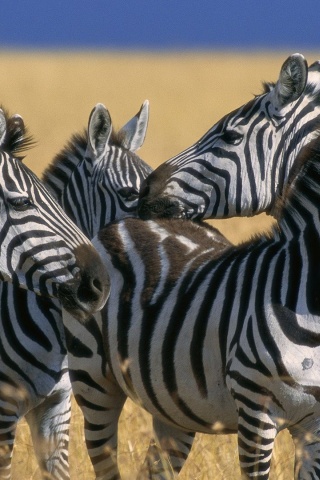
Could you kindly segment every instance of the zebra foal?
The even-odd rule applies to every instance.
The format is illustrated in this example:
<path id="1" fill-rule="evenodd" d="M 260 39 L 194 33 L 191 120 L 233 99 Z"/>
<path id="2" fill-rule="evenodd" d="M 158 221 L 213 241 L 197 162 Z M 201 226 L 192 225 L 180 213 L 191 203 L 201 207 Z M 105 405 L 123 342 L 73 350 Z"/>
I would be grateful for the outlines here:
<path id="1" fill-rule="evenodd" d="M 159 429 L 158 445 L 168 448 L 168 431 L 178 436 L 184 432 L 223 433 L 237 433 L 240 465 L 244 478 L 268 479 L 274 441 L 278 432 L 286 427 L 290 430 L 296 446 L 295 479 L 320 479 L 320 305 L 318 291 L 319 286 L 320 204 L 320 136 L 298 156 L 279 208 L 279 223 L 271 235 L 259 237 L 238 247 L 225 245 L 219 253 L 214 250 L 222 244 L 208 237 L 206 228 L 183 220 L 152 220 L 126 219 L 111 224 L 99 233 L 95 243 L 107 267 L 111 280 L 110 296 L 104 308 L 97 316 L 102 323 L 104 355 L 106 359 L 104 381 L 100 386 L 100 392 L 109 392 L 108 417 L 109 446 L 116 449 L 116 424 L 127 396 L 150 412 L 155 420 L 168 427 L 163 438 Z M 121 478 L 110 452 L 109 464 L 97 479 Z M 154 472 L 152 478 L 167 478 L 162 471 Z M 193 241 L 189 231 L 196 228 L 198 233 Z M 99 440 L 91 445 L 98 451 Z M 67 325 L 69 315 L 63 318 Z M 85 400 L 90 404 L 90 394 Z"/>
<path id="2" fill-rule="evenodd" d="M 5 283 L 0 283 L 0 337 L 3 341 L 3 347 L 0 351 L 0 452 L 6 452 L 0 456 L 0 478 L 10 478 L 11 458 L 16 426 L 19 419 L 25 416 L 30 428 L 34 447 L 43 478 L 60 479 L 69 479 L 68 447 L 71 410 L 70 400 L 71 388 L 67 359 L 66 336 L 71 345 L 79 345 L 78 337 L 89 336 L 86 353 L 89 357 L 94 355 L 101 336 L 99 329 L 91 322 L 92 328 L 89 335 L 85 327 L 74 320 L 76 328 L 72 331 L 63 329 L 61 305 L 58 301 L 37 296 Z M 59 153 L 44 173 L 43 180 L 57 201 L 85 234 L 91 238 L 107 223 L 116 218 L 134 214 L 141 182 L 152 169 L 134 153 L 143 143 L 147 129 L 149 107 L 147 100 L 135 116 L 116 133 L 113 128 L 109 111 L 101 104 L 97 104 L 90 114 L 87 131 L 72 137 L 65 148 Z M 13 402 L 19 396 L 20 402 Z"/>

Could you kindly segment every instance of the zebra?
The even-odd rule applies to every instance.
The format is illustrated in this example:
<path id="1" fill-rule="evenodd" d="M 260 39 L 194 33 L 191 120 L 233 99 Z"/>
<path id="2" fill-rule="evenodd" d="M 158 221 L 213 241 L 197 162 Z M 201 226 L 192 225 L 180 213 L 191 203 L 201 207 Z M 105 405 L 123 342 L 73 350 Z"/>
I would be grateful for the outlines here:
<path id="1" fill-rule="evenodd" d="M 70 401 L 71 387 L 68 369 L 66 339 L 71 335 L 68 329 L 64 330 L 60 303 L 48 298 L 38 297 L 3 282 L 0 286 L 0 338 L 4 338 L 6 342 L 1 352 L 0 382 L 4 381 L 8 398 L 4 398 L 0 391 L 0 453 L 5 450 L 0 459 L 0 478 L 10 478 L 11 458 L 16 426 L 19 419 L 25 416 L 31 432 L 34 448 L 43 478 L 69 479 L 68 448 L 71 407 Z M 143 143 L 148 123 L 149 103 L 145 100 L 140 110 L 118 133 L 113 130 L 110 114 L 103 104 L 97 104 L 90 114 L 87 131 L 74 135 L 65 147 L 54 159 L 43 174 L 43 180 L 56 200 L 89 238 L 93 237 L 103 226 L 116 218 L 133 215 L 136 209 L 140 184 L 152 169 L 134 153 Z M 86 327 L 77 322 L 74 343 Z M 8 413 L 8 406 L 19 394 L 20 402 L 14 405 Z M 14 379 L 14 386 L 8 384 L 7 377 Z"/>
<path id="2" fill-rule="evenodd" d="M 274 215 L 272 208 L 275 198 L 281 194 L 298 152 L 311 141 L 319 125 L 320 117 L 320 61 L 315 62 L 308 68 L 305 58 L 300 54 L 293 54 L 284 61 L 277 83 L 264 83 L 264 92 L 220 120 L 198 141 L 193 145 L 156 168 L 144 182 L 141 187 L 138 209 L 139 215 L 142 219 L 165 217 L 170 217 L 194 219 L 223 218 L 237 216 L 251 216 L 263 212 Z"/>
<path id="3" fill-rule="evenodd" d="M 302 55 L 294 54 L 285 61 L 281 69 L 278 82 L 274 84 L 265 84 L 266 92 L 223 119 L 205 135 L 201 141 L 190 149 L 190 157 L 192 161 L 192 149 L 199 154 L 198 147 L 205 149 L 205 139 L 209 145 L 206 160 L 221 162 L 216 169 L 207 163 L 205 174 L 198 175 L 195 169 L 185 169 L 185 173 L 195 173 L 194 181 L 208 179 L 211 171 L 229 179 L 230 186 L 225 189 L 225 195 L 220 197 L 221 210 L 225 210 L 231 217 L 234 210 L 232 203 L 240 204 L 239 195 L 245 192 L 248 196 L 243 202 L 241 215 L 251 215 L 265 209 L 277 218 L 277 205 L 288 179 L 289 170 L 292 166 L 295 157 L 313 137 L 318 126 L 319 104 L 319 61 L 308 67 Z M 103 366 L 104 362 L 102 345 L 97 342 L 98 329 L 92 318 L 88 324 L 87 333 L 84 328 L 81 336 L 77 336 L 77 322 L 73 322 L 71 339 L 68 345 L 69 366 L 71 370 L 72 382 L 78 403 L 82 406 L 86 424 L 86 435 L 88 450 L 98 478 L 112 478 L 113 467 L 108 473 L 110 456 L 106 450 L 108 443 L 116 445 L 117 414 L 113 416 L 113 409 L 109 410 L 108 386 L 105 390 L 102 386 L 107 375 Z M 174 175 L 174 167 L 164 164 L 149 175 L 140 188 L 139 213 L 142 218 L 161 216 L 179 216 L 192 219 L 193 215 L 184 215 L 183 210 L 175 211 L 174 202 L 171 211 L 167 197 L 163 196 L 166 178 L 168 182 L 168 195 L 178 185 L 183 185 Z M 247 175 L 241 176 L 240 167 L 223 169 L 222 161 L 239 159 L 238 163 L 246 172 L 246 165 L 243 155 L 251 152 L 251 157 L 245 157 L 253 160 L 255 150 L 260 152 L 261 165 L 254 170 L 261 171 L 261 178 L 266 179 L 266 172 L 273 172 L 273 177 L 281 180 L 283 187 L 273 188 L 270 181 L 260 182 L 258 192 L 259 203 L 264 206 L 258 209 L 251 209 L 250 189 L 241 190 L 241 182 L 245 188 Z M 175 438 L 175 448 L 171 447 L 171 461 L 176 472 L 181 468 L 187 455 L 188 447 L 192 444 L 187 433 L 169 431 L 169 435 Z M 156 436 L 163 435 L 167 426 L 156 421 L 154 428 Z M 230 126 L 236 124 L 243 137 L 243 141 L 230 131 Z M 200 185 L 198 201 L 207 197 L 206 186 Z M 282 105 L 278 115 L 271 116 L 272 108 L 278 108 L 277 103 Z M 195 168 L 201 168 L 201 155 L 195 159 Z M 269 122 L 262 123 L 267 108 L 269 116 Z M 192 199 L 193 191 L 186 191 L 188 203 Z M 211 132 L 214 140 L 213 149 L 209 149 Z M 92 355 L 93 350 L 101 360 L 94 359 Z M 255 130 L 262 122 L 260 135 Z M 191 177 L 185 184 L 193 185 Z M 106 424 L 105 418 L 109 418 L 109 428 Z M 226 207 L 221 206 L 224 198 L 226 202 Z M 90 331 L 90 322 L 94 323 L 95 327 L 91 326 L 92 335 Z M 218 206 L 213 215 L 218 216 Z M 68 319 L 69 329 L 73 319 Z M 227 140 L 229 144 L 229 154 L 226 147 Z M 153 457 L 153 448 L 151 444 L 150 452 Z M 288 85 L 292 90 L 286 92 Z M 151 462 L 147 456 L 146 463 Z M 281 123 L 279 114 L 283 116 Z M 205 193 L 200 192 L 201 187 Z"/>
<path id="4" fill-rule="evenodd" d="M 57 201 L 74 222 L 89 238 L 93 238 L 102 227 L 113 220 L 136 214 L 140 185 L 143 179 L 147 177 L 152 171 L 151 167 L 134 153 L 142 146 L 145 139 L 149 116 L 149 103 L 147 99 L 142 105 L 138 113 L 117 132 L 112 127 L 112 120 L 109 112 L 103 104 L 99 103 L 93 109 L 89 117 L 87 133 L 73 135 L 70 142 L 55 158 L 43 174 L 43 180 Z"/>
<path id="5" fill-rule="evenodd" d="M 22 161 L 22 152 L 32 146 L 33 140 L 28 134 L 22 118 L 18 114 L 10 116 L 2 106 L 0 112 L 0 222 L 1 226 L 0 243 L 0 280 L 12 282 L 11 286 L 24 288 L 41 295 L 59 298 L 65 308 L 80 319 L 84 320 L 86 316 L 98 310 L 105 303 L 109 287 L 109 278 L 95 250 L 88 240 L 70 220 L 57 204 L 37 177 Z M 86 295 L 82 295 L 85 289 Z"/>
<path id="6" fill-rule="evenodd" d="M 144 221 L 138 218 L 128 218 L 112 223 L 101 230 L 93 242 L 103 259 L 111 278 L 110 296 L 103 310 L 97 314 L 103 333 L 101 361 L 105 361 L 103 381 L 99 386 L 101 398 L 100 406 L 107 416 L 104 429 L 109 439 L 109 462 L 98 479 L 120 478 L 114 458 L 116 447 L 116 425 L 127 396 L 152 414 L 155 425 L 168 427 L 164 430 L 158 429 L 158 445 L 170 453 L 170 433 L 180 439 L 187 433 L 188 442 L 192 443 L 191 431 L 213 434 L 237 433 L 240 467 L 244 478 L 268 479 L 274 440 L 280 429 L 289 428 L 296 446 L 295 479 L 320 479 L 320 375 L 320 336 L 319 265 L 320 223 L 319 216 L 320 194 L 320 135 L 297 156 L 280 203 L 278 224 L 270 234 L 260 236 L 239 246 L 222 246 L 211 237 L 208 241 L 207 228 L 202 225 L 182 219 L 155 219 Z M 156 464 L 153 478 L 167 478 Z M 192 445 L 183 443 L 182 455 L 186 455 Z M 97 453 L 101 444 L 97 438 L 92 444 Z M 90 389 L 84 401 L 90 406 Z M 66 313 L 63 320 L 67 326 L 70 316 Z M 188 232 L 197 229 L 195 238 Z M 97 423 L 92 431 L 100 431 Z"/>

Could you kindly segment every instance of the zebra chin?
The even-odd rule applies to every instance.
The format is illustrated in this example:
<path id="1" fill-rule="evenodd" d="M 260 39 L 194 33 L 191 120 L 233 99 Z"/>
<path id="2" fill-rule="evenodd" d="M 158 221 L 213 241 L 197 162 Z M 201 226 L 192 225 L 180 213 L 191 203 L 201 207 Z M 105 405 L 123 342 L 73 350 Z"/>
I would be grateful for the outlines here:
<path id="1" fill-rule="evenodd" d="M 103 308 L 108 298 L 110 290 L 110 280 L 106 269 L 97 251 L 90 245 L 81 245 L 74 251 L 78 268 L 77 272 L 72 280 L 58 286 L 58 297 L 64 309 L 82 323 L 86 321 L 90 316 Z"/>

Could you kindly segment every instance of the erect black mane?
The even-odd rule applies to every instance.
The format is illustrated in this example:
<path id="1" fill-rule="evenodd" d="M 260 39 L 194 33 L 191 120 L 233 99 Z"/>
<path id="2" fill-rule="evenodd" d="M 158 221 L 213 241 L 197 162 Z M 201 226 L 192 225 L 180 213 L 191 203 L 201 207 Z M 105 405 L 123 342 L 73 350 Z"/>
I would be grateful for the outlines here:
<path id="1" fill-rule="evenodd" d="M 23 121 L 20 117 L 10 116 L 8 112 L 5 108 L 1 106 L 6 122 L 6 132 L 4 140 L 0 148 L 8 154 L 21 159 L 24 157 L 21 154 L 33 147 L 35 144 L 33 137 L 29 135 L 28 130 L 25 126 Z"/>
<path id="2" fill-rule="evenodd" d="M 279 214 L 283 209 L 286 203 L 289 196 L 291 195 L 295 188 L 296 180 L 301 179 L 307 180 L 308 172 L 307 167 L 313 163 L 319 163 L 320 167 L 320 120 L 317 128 L 314 132 L 315 136 L 313 140 L 308 144 L 304 146 L 298 154 L 293 164 L 288 178 L 287 183 L 282 194 L 278 197 L 273 210 L 273 215 L 277 218 L 279 218 Z"/>

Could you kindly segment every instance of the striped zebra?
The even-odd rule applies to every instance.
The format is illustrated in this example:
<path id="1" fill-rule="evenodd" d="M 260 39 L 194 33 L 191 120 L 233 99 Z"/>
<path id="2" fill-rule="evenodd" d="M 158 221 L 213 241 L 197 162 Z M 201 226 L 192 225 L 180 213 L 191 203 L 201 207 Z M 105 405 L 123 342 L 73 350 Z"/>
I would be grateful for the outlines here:
<path id="1" fill-rule="evenodd" d="M 138 210 L 141 218 L 171 217 L 195 219 L 212 218 L 223 218 L 235 216 L 251 216 L 262 212 L 266 212 L 273 215 L 272 207 L 275 197 L 281 194 L 297 154 L 312 138 L 320 120 L 320 62 L 316 62 L 308 68 L 305 58 L 299 54 L 293 54 L 283 63 L 277 83 L 264 83 L 264 92 L 220 120 L 195 144 L 158 167 L 147 179 L 141 187 Z"/>
<path id="2" fill-rule="evenodd" d="M 70 220 L 56 203 L 36 175 L 23 164 L 21 155 L 24 149 L 30 148 L 33 142 L 26 129 L 22 118 L 18 115 L 9 116 L 6 109 L 0 108 L 0 222 L 1 226 L 0 243 L 0 280 L 12 282 L 11 286 L 22 287 L 40 295 L 59 297 L 64 307 L 81 319 L 98 310 L 105 302 L 109 287 L 109 279 L 98 255 L 88 240 Z"/>
<path id="3" fill-rule="evenodd" d="M 45 171 L 43 175 L 43 181 L 52 193 L 57 201 L 76 224 L 89 238 L 93 238 L 103 226 L 115 219 L 119 219 L 129 215 L 136 214 L 140 185 L 144 179 L 152 172 L 152 168 L 134 153 L 144 143 L 149 116 L 149 103 L 147 99 L 142 105 L 138 113 L 117 132 L 114 131 L 110 114 L 103 104 L 97 104 L 90 114 L 87 133 L 74 135 L 68 144 Z"/>
<path id="4" fill-rule="evenodd" d="M 296 446 L 295 479 L 320 479 L 320 335 L 319 266 L 320 226 L 319 216 L 320 194 L 320 136 L 298 155 L 281 200 L 278 225 L 270 235 L 258 237 L 240 246 L 222 246 L 222 251 L 216 251 L 221 244 L 208 237 L 206 227 L 181 219 L 164 219 L 144 221 L 134 218 L 112 223 L 100 232 L 95 244 L 107 267 L 111 280 L 110 296 L 104 309 L 95 316 L 102 322 L 103 336 L 104 382 L 99 385 L 105 415 L 104 434 L 108 433 L 110 449 L 116 449 L 116 424 L 127 396 L 151 413 L 158 428 L 158 444 L 170 453 L 170 433 L 180 440 L 188 433 L 182 456 L 188 453 L 192 439 L 190 432 L 202 432 L 211 434 L 237 433 L 240 464 L 243 478 L 268 479 L 274 440 L 280 429 L 289 428 Z M 114 464 L 114 452 L 109 452 L 109 461 L 99 479 L 120 478 L 119 472 Z M 155 465 L 152 478 L 168 478 Z M 91 443 L 97 453 L 101 444 L 97 439 Z M 87 392 L 86 403 L 90 406 L 90 396 Z M 99 425 L 93 425 L 93 431 L 99 431 Z M 69 319 L 67 314 L 64 319 L 67 326 Z M 108 403 L 102 396 L 108 394 Z M 196 229 L 195 238 L 190 232 Z"/>
<path id="5" fill-rule="evenodd" d="M 86 327 L 77 322 L 74 340 L 68 330 L 64 331 L 60 303 L 51 299 L 36 296 L 3 282 L 0 286 L 0 338 L 6 340 L 0 354 L 0 383 L 4 383 L 4 388 L 0 389 L 0 479 L 10 478 L 10 465 L 17 421 L 25 415 L 31 432 L 35 452 L 44 478 L 59 479 L 69 479 L 68 452 L 71 386 L 68 370 L 66 336 L 73 344 L 77 344 L 77 338 Z M 92 237 L 106 224 L 115 219 L 132 214 L 136 209 L 140 184 L 152 169 L 134 153 L 144 142 L 148 120 L 149 105 L 146 100 L 138 113 L 118 132 L 113 131 L 110 114 L 102 104 L 98 104 L 91 113 L 87 130 L 81 134 L 75 135 L 44 173 L 43 180 L 58 202 L 87 236 Z M 10 393 L 4 398 L 1 393 L 4 389 Z M 19 404 L 13 401 L 19 396 Z M 99 333 L 96 342 L 101 342 Z M 93 332 L 97 331 L 97 327 L 93 326 Z M 8 404 L 12 405 L 9 411 Z"/>
<path id="6" fill-rule="evenodd" d="M 241 156 L 245 153 L 250 160 L 254 158 L 255 147 L 260 151 L 261 164 L 255 171 L 268 172 L 272 171 L 274 177 L 283 179 L 283 185 L 287 183 L 288 177 L 287 170 L 292 167 L 294 156 L 311 140 L 318 125 L 319 84 L 319 66 L 317 62 L 307 69 L 306 63 L 301 55 L 295 54 L 284 63 L 277 83 L 266 85 L 266 93 L 223 119 L 218 124 L 220 131 L 220 140 L 224 142 L 224 149 L 218 142 L 219 138 L 214 139 L 218 148 L 212 148 L 211 153 L 215 152 L 217 158 L 213 158 L 214 161 L 239 158 L 238 164 L 246 170 L 246 165 Z M 97 477 L 103 479 L 116 477 L 112 460 L 107 450 L 109 445 L 114 449 L 117 443 L 116 435 L 118 420 L 118 415 L 122 408 L 121 401 L 117 409 L 109 409 L 110 397 L 110 385 L 103 387 L 107 373 L 104 368 L 103 343 L 99 344 L 97 340 L 99 330 L 93 320 L 89 322 L 86 335 L 77 336 L 76 321 L 71 329 L 72 319 L 68 319 L 68 327 L 73 333 L 68 347 L 69 363 L 74 391 L 84 414 L 86 425 L 85 431 L 88 449 Z M 165 178 L 169 179 L 174 170 L 164 164 L 149 176 L 140 189 L 145 191 L 140 200 L 140 215 L 145 218 L 149 215 L 174 215 L 174 209 L 165 211 L 167 199 L 162 196 Z M 204 175 L 199 175 L 199 179 L 210 178 L 210 171 L 229 178 L 229 187 L 225 189 L 226 202 L 230 201 L 231 207 L 225 207 L 229 215 L 233 210 L 232 203 L 241 191 L 241 183 L 245 186 L 246 175 L 241 176 L 234 167 L 223 172 L 222 164 L 215 169 L 208 164 Z M 176 472 L 181 469 L 192 443 L 187 433 L 171 431 L 167 434 L 175 438 L 175 448 L 171 447 L 171 462 Z M 259 202 L 275 216 L 280 192 L 272 189 L 268 181 L 264 184 L 260 180 L 258 192 Z M 235 121 L 243 136 L 243 141 L 237 144 L 236 138 L 232 139 L 230 127 Z M 280 115 L 270 118 L 271 106 L 278 109 L 275 98 L 284 105 L 280 112 L 283 117 L 280 123 Z M 155 421 L 155 432 L 157 436 L 164 435 L 165 425 Z M 269 122 L 265 122 L 259 135 L 256 128 L 265 116 L 265 108 L 269 113 Z M 155 200 L 154 207 L 147 204 L 149 188 L 149 196 L 158 197 L 159 203 Z M 244 203 L 250 209 L 252 202 L 249 196 Z M 209 133 L 216 131 L 214 126 L 203 138 L 209 140 Z M 286 101 L 285 90 L 289 85 L 291 90 Z M 277 149 L 275 143 L 279 136 L 281 140 Z M 229 143 L 230 154 L 226 149 L 227 138 Z M 186 167 L 185 173 L 196 172 Z M 248 211 L 243 207 L 243 215 L 249 215 Z M 199 156 L 199 171 L 203 159 Z M 188 202 L 192 197 L 192 192 L 188 192 Z M 174 176 L 172 183 L 167 186 L 174 188 Z M 194 148 L 205 145 L 200 142 Z M 154 452 L 151 445 L 150 452 L 152 457 Z M 191 178 L 185 182 L 192 185 Z M 206 158 L 210 160 L 210 149 Z M 96 352 L 97 358 L 93 357 L 92 352 Z M 265 172 L 260 178 L 266 179 Z M 206 198 L 206 192 L 200 197 Z M 176 186 L 180 182 L 176 178 Z M 246 194 L 251 195 L 248 188 Z M 231 186 L 236 186 L 234 192 Z M 251 158 L 247 153 L 252 152 Z M 90 327 L 90 322 L 95 325 Z"/>

